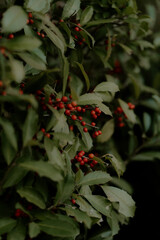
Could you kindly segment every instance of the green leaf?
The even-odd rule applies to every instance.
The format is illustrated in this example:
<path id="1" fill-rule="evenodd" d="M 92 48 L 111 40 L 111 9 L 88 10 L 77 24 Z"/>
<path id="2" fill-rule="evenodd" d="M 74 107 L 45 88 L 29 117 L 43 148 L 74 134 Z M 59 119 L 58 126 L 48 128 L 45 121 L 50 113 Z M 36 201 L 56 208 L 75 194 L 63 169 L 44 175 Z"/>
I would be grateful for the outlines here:
<path id="1" fill-rule="evenodd" d="M 8 140 L 7 136 L 5 135 L 4 131 L 2 131 L 1 136 L 1 150 L 3 154 L 4 158 L 6 161 L 9 166 L 15 157 L 17 152 L 18 151 L 16 151 Z"/>
<path id="2" fill-rule="evenodd" d="M 34 108 L 30 108 L 28 111 L 28 113 L 25 121 L 23 127 L 23 146 L 26 146 L 30 140 L 32 140 L 33 137 L 36 132 L 37 128 L 38 120 L 38 116 L 35 110 L 32 109 Z"/>
<path id="3" fill-rule="evenodd" d="M 23 198 L 24 198 L 28 199 L 26 200 L 32 203 L 42 209 L 45 209 L 46 207 L 44 200 L 41 194 L 33 188 L 31 187 L 24 187 L 17 190 L 17 191 L 19 195 Z"/>
<path id="4" fill-rule="evenodd" d="M 76 237 L 79 233 L 79 229 L 76 223 L 73 219 L 68 217 L 68 216 L 56 214 L 55 215 L 49 218 L 49 217 L 39 223 L 38 224 L 41 230 L 46 233 L 52 236 L 57 237 L 69 237 L 67 238 Z"/>
<path id="5" fill-rule="evenodd" d="M 119 159 L 118 159 L 114 156 L 112 154 L 108 154 L 106 157 L 107 160 L 109 160 L 117 173 L 117 174 L 120 178 L 121 174 L 122 176 L 125 170 L 125 166 L 124 162 L 123 162 Z"/>
<path id="6" fill-rule="evenodd" d="M 42 0 L 35 0 L 37 1 L 31 0 L 26 0 L 25 2 L 25 6 L 29 12 L 30 11 L 44 13 L 48 12 L 50 8 L 50 6 L 51 0 L 44 0 L 46 1 Z"/>
<path id="7" fill-rule="evenodd" d="M 14 239 L 21 240 L 25 240 L 26 234 L 26 227 L 23 222 L 21 222 L 19 221 L 15 228 L 10 231 L 7 236 L 7 240 L 16 240 Z"/>
<path id="8" fill-rule="evenodd" d="M 143 115 L 143 121 L 145 132 L 147 132 L 151 126 L 152 120 L 150 115 L 146 112 L 144 112 Z"/>
<path id="9" fill-rule="evenodd" d="M 87 25 L 86 27 L 97 26 L 98 25 L 110 23 L 113 23 L 117 21 L 116 19 L 97 19 L 99 20 L 90 21 Z"/>
<path id="10" fill-rule="evenodd" d="M 77 137 L 74 143 L 70 146 L 69 145 L 69 150 L 65 149 L 67 151 L 68 155 L 70 158 L 71 159 L 73 159 L 75 156 L 77 152 L 80 145 L 79 140 L 79 138 Z"/>
<path id="11" fill-rule="evenodd" d="M 14 5 L 16 6 L 12 6 L 9 8 L 3 13 L 2 24 L 2 30 L 3 32 L 7 32 L 11 33 L 19 31 L 22 29 L 23 29 L 27 22 L 27 16 L 22 7 Z"/>
<path id="12" fill-rule="evenodd" d="M 68 216 L 72 216 L 75 217 L 76 221 L 80 222 L 81 223 L 83 222 L 86 226 L 86 227 L 90 229 L 91 227 L 92 221 L 90 217 L 84 212 L 81 211 L 77 209 L 75 209 L 70 206 L 66 206 L 65 209 Z"/>
<path id="13" fill-rule="evenodd" d="M 128 119 L 130 121 L 135 124 L 137 122 L 136 119 L 136 115 L 135 115 L 133 110 L 129 109 L 129 107 L 127 103 L 120 99 L 118 99 L 120 105 Z"/>
<path id="14" fill-rule="evenodd" d="M 93 12 L 94 10 L 92 6 L 87 6 L 83 11 L 81 15 L 80 22 L 80 23 L 82 26 L 89 22 L 91 19 L 93 15 Z"/>
<path id="15" fill-rule="evenodd" d="M 119 221 L 118 217 L 119 217 L 117 213 L 114 211 L 111 212 L 111 217 L 106 219 L 108 220 L 107 221 L 112 231 L 112 236 L 116 235 L 119 231 L 120 229 L 119 225 Z"/>
<path id="16" fill-rule="evenodd" d="M 105 197 L 98 195 L 84 195 L 84 196 L 97 211 L 108 217 L 110 217 L 111 205 L 111 204 Z"/>
<path id="17" fill-rule="evenodd" d="M 12 123 L 5 119 L 0 118 L 0 124 L 2 127 L 7 140 L 8 140 L 11 145 L 14 149 L 15 150 L 19 149 L 18 148 L 16 135 L 15 130 L 12 124 Z"/>
<path id="18" fill-rule="evenodd" d="M 115 125 L 114 124 L 114 119 L 110 119 L 112 120 L 107 121 L 104 125 L 101 131 L 102 131 L 102 133 L 99 137 L 98 135 L 98 142 L 102 142 L 100 143 L 106 142 L 110 139 L 114 132 Z"/>
<path id="19" fill-rule="evenodd" d="M 76 124 L 82 136 L 82 139 L 85 145 L 85 146 L 88 150 L 89 152 L 89 148 L 90 150 L 93 144 L 92 138 L 91 137 L 89 133 L 87 131 L 86 134 L 83 130 L 83 128 L 79 122 L 76 122 Z"/>
<path id="20" fill-rule="evenodd" d="M 86 82 L 87 90 L 88 91 L 90 87 L 90 81 L 88 75 L 87 75 L 83 66 L 83 65 L 77 62 L 76 63 L 79 67 L 84 77 Z"/>
<path id="21" fill-rule="evenodd" d="M 81 105 L 88 105 L 97 104 L 97 102 L 102 102 L 102 99 L 99 97 L 94 93 L 87 93 L 85 94 L 80 96 L 79 99 L 78 104 Z"/>
<path id="22" fill-rule="evenodd" d="M 32 223 L 29 223 L 29 234 L 30 238 L 33 238 L 38 236 L 40 232 L 40 228 L 39 225 L 34 222 L 30 222 Z"/>
<path id="23" fill-rule="evenodd" d="M 95 87 L 94 91 L 97 92 L 106 92 L 107 91 L 115 93 L 115 92 L 119 91 L 119 89 L 118 85 L 112 82 L 103 82 L 99 84 Z"/>
<path id="24" fill-rule="evenodd" d="M 63 9 L 62 15 L 62 19 L 65 19 L 70 17 L 74 15 L 79 11 L 80 7 L 80 0 L 68 0 L 65 5 Z"/>
<path id="25" fill-rule="evenodd" d="M 17 53 L 17 55 L 29 65 L 33 68 L 40 70 L 46 70 L 46 66 L 44 62 L 43 62 L 41 58 L 40 58 L 36 55 L 33 53 Z"/>
<path id="26" fill-rule="evenodd" d="M 110 175 L 108 173 L 101 171 L 97 171 L 89 173 L 82 178 L 78 184 L 79 185 L 88 185 L 103 184 L 108 182 L 112 179 Z"/>
<path id="27" fill-rule="evenodd" d="M 37 48 L 41 45 L 41 41 L 38 39 L 34 37 L 24 36 L 18 36 L 20 37 L 15 37 L 11 42 L 9 38 L 9 40 L 2 41 L 2 46 L 3 46 L 12 51 L 32 51 L 32 50 Z"/>
<path id="28" fill-rule="evenodd" d="M 11 59 L 10 61 L 11 73 L 14 80 L 19 83 L 23 80 L 25 76 L 25 72 L 24 67 L 22 62 L 14 59 Z"/>
<path id="29" fill-rule="evenodd" d="M 47 138 L 44 139 L 44 144 L 47 154 L 49 161 L 52 165 L 57 167 L 58 168 L 59 168 L 64 171 L 65 167 L 65 163 L 63 159 L 62 158 L 60 151 L 58 149 L 54 144 L 53 140 L 51 140 Z"/>
<path id="30" fill-rule="evenodd" d="M 119 212 L 123 214 L 124 216 L 128 217 L 132 217 L 134 216 L 135 208 L 135 203 L 132 198 L 126 191 L 119 189 L 115 187 L 107 186 L 102 186 L 102 188 L 104 192 L 108 198 L 111 202 L 118 202 L 119 204 Z"/>
<path id="31" fill-rule="evenodd" d="M 101 102 L 97 102 L 97 104 L 96 104 L 102 112 L 106 114 L 107 115 L 113 116 L 112 115 L 112 114 L 109 108 L 110 107 L 108 107 L 104 104 Z M 96 95 L 97 95 L 97 94 L 96 93 Z"/>
<path id="32" fill-rule="evenodd" d="M 56 167 L 51 164 L 47 162 L 41 161 L 31 161 L 27 162 L 19 164 L 19 166 L 31 171 L 37 172 L 42 178 L 43 176 L 48 178 L 52 180 L 52 181 L 56 181 L 57 182 L 61 180 L 62 180 L 62 176 L 60 172 Z"/>
<path id="33" fill-rule="evenodd" d="M 132 49 L 125 45 L 121 43 L 118 43 L 121 48 L 127 53 L 130 55 L 131 55 L 133 51 L 132 50 Z"/>
<path id="34" fill-rule="evenodd" d="M 56 33 L 49 29 L 47 26 L 43 25 L 42 26 L 42 27 L 45 32 L 49 38 L 53 43 L 56 47 L 60 49 L 62 53 L 63 56 L 65 51 L 66 46 L 59 36 L 57 35 L 56 34 Z"/>
<path id="35" fill-rule="evenodd" d="M 63 67 L 63 88 L 62 92 L 63 90 L 63 95 L 64 95 L 66 90 L 68 77 L 69 73 L 69 63 L 66 57 L 63 57 L 64 66 Z"/>
<path id="36" fill-rule="evenodd" d="M 63 180 L 64 181 L 59 181 L 57 187 L 57 191 L 55 205 L 64 203 L 66 200 L 70 199 L 72 194 L 74 190 L 74 177 L 72 175 L 68 174 Z"/>
<path id="37" fill-rule="evenodd" d="M 17 222 L 17 221 L 11 218 L 1 218 L 0 221 L 0 235 L 1 235 L 10 231 L 14 228 Z"/>
<path id="38" fill-rule="evenodd" d="M 153 161 L 155 159 L 160 159 L 160 152 L 156 151 L 148 151 L 146 152 L 145 152 L 137 154 L 131 158 L 131 160 L 138 161 Z"/>
<path id="39" fill-rule="evenodd" d="M 79 206 L 81 211 L 86 212 L 88 216 L 95 218 L 101 218 L 101 214 L 97 211 L 85 200 L 81 197 L 79 196 L 77 196 L 76 202 Z"/>

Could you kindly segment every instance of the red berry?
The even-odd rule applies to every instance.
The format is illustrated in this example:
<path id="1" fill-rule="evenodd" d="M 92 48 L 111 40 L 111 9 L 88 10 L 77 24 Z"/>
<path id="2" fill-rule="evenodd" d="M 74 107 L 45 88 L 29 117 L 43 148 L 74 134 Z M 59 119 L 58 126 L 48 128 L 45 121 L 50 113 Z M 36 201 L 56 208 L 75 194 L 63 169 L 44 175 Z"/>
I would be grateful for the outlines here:
<path id="1" fill-rule="evenodd" d="M 101 135 L 103 133 L 99 130 L 98 129 L 98 134 Z"/>
<path id="2" fill-rule="evenodd" d="M 29 23 L 32 24 L 34 23 L 34 20 L 33 19 L 29 19 Z"/>
<path id="3" fill-rule="evenodd" d="M 94 167 L 93 163 L 91 163 L 90 166 L 92 169 Z"/>
<path id="4" fill-rule="evenodd" d="M 91 112 L 91 115 L 95 115 L 95 111 L 93 109 Z"/>
<path id="5" fill-rule="evenodd" d="M 74 108 L 75 107 L 77 106 L 77 102 L 76 101 L 72 101 L 71 104 Z"/>
<path id="6" fill-rule="evenodd" d="M 41 33 L 41 37 L 44 38 L 45 36 L 45 34 L 43 33 Z"/>
<path id="7" fill-rule="evenodd" d="M 120 117 L 118 119 L 119 122 L 123 121 L 123 119 L 124 118 Z"/>
<path id="8" fill-rule="evenodd" d="M 6 91 L 3 91 L 2 94 L 4 96 L 8 95 L 7 94 Z"/>
<path id="9" fill-rule="evenodd" d="M 68 107 L 71 111 L 73 108 L 73 106 L 71 104 L 67 104 L 67 109 Z"/>
<path id="10" fill-rule="evenodd" d="M 74 119 L 74 122 L 77 118 L 77 116 L 76 115 L 72 115 L 71 117 L 73 121 Z"/>
<path id="11" fill-rule="evenodd" d="M 88 159 L 87 158 L 83 158 L 83 160 L 86 164 L 88 161 Z"/>
<path id="12" fill-rule="evenodd" d="M 94 122 L 92 122 L 91 125 L 94 126 L 97 124 Z"/>
<path id="13" fill-rule="evenodd" d="M 77 39 L 78 39 L 78 36 L 77 35 L 73 36 Z"/>
<path id="14" fill-rule="evenodd" d="M 81 123 L 82 126 L 85 126 L 86 124 L 85 120 L 84 122 L 83 120 Z"/>
<path id="15" fill-rule="evenodd" d="M 0 82 L 0 87 L 2 87 L 3 86 L 3 82 L 1 80 Z"/>
<path id="16" fill-rule="evenodd" d="M 94 154 L 92 153 L 91 153 L 87 156 L 91 159 L 94 158 Z"/>
<path id="17" fill-rule="evenodd" d="M 80 151 L 78 154 L 79 157 L 81 157 L 86 153 L 84 151 Z"/>
<path id="18" fill-rule="evenodd" d="M 30 13 L 29 11 L 28 16 L 29 18 L 33 18 L 31 11 Z"/>
<path id="19" fill-rule="evenodd" d="M 79 27 L 75 27 L 75 31 L 78 31 L 76 32 L 80 31 Z"/>
<path id="20" fill-rule="evenodd" d="M 48 138 L 50 138 L 50 134 L 48 133 L 47 133 L 44 135 Z"/>
<path id="21" fill-rule="evenodd" d="M 93 166 L 94 165 L 98 164 L 98 161 L 94 160 L 92 162 Z"/>
<path id="22" fill-rule="evenodd" d="M 81 120 L 83 119 L 82 116 L 78 116 L 78 119 Z"/>
<path id="23" fill-rule="evenodd" d="M 85 108 L 82 108 L 82 109 L 83 114 L 86 110 Z"/>
<path id="24" fill-rule="evenodd" d="M 64 103 L 60 102 L 59 104 L 59 108 L 62 109 L 65 107 Z"/>
<path id="25" fill-rule="evenodd" d="M 70 110 L 65 110 L 65 114 L 68 116 L 70 116 L 71 113 Z"/>
<path id="26" fill-rule="evenodd" d="M 86 127 L 84 128 L 83 129 L 84 132 L 88 132 L 88 130 Z"/>
<path id="27" fill-rule="evenodd" d="M 80 163 L 80 165 L 84 165 L 86 163 L 82 160 Z"/>
<path id="28" fill-rule="evenodd" d="M 72 125 L 71 124 L 69 128 L 71 132 L 72 131 L 74 130 L 74 126 Z"/>
<path id="29" fill-rule="evenodd" d="M 72 99 L 72 95 L 70 95 L 69 98 Z"/>
<path id="30" fill-rule="evenodd" d="M 81 26 L 81 24 L 79 23 L 76 25 Z"/>
<path id="31" fill-rule="evenodd" d="M 61 98 L 56 98 L 56 102 L 60 102 L 61 100 Z"/>
<path id="32" fill-rule="evenodd" d="M 45 129 L 43 128 L 41 128 L 41 130 L 44 134 L 45 133 Z"/>
<path id="33" fill-rule="evenodd" d="M 123 127 L 126 125 L 122 122 L 118 124 L 118 127 L 122 128 Z"/>
<path id="34" fill-rule="evenodd" d="M 8 37 L 9 39 L 13 39 L 14 38 L 14 34 L 9 34 Z"/>
<path id="35" fill-rule="evenodd" d="M 63 102 L 67 102 L 68 100 L 69 99 L 65 96 L 63 96 L 62 99 Z"/>
<path id="36" fill-rule="evenodd" d="M 77 108 L 76 106 L 76 110 L 79 112 L 81 112 L 82 109 L 79 105 Z"/>
<path id="37" fill-rule="evenodd" d="M 98 114 L 100 110 L 97 106 L 95 109 L 96 114 L 97 112 Z"/>
<path id="38" fill-rule="evenodd" d="M 76 204 L 76 200 L 74 199 L 71 200 L 72 204 Z"/>
<path id="39" fill-rule="evenodd" d="M 121 107 L 117 107 L 117 111 L 119 114 L 123 113 L 123 109 Z"/>
<path id="40" fill-rule="evenodd" d="M 64 22 L 64 20 L 62 19 L 60 19 L 59 22 Z"/>
<path id="41" fill-rule="evenodd" d="M 97 119 L 97 115 L 95 114 L 91 116 L 95 119 Z"/>
<path id="42" fill-rule="evenodd" d="M 100 135 L 99 134 L 97 130 L 94 134 L 96 136 Z"/>
<path id="43" fill-rule="evenodd" d="M 27 24 L 29 24 L 29 19 L 27 19 Z"/>
<path id="44" fill-rule="evenodd" d="M 79 156 L 77 159 L 78 162 L 81 162 L 82 160 L 81 156 L 80 158 Z"/>

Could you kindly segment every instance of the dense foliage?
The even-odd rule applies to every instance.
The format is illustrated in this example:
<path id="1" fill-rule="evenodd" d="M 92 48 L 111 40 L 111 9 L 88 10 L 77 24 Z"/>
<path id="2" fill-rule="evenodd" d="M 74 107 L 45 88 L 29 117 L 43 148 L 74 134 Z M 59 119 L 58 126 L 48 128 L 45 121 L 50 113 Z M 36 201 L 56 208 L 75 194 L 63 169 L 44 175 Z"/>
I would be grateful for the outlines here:
<path id="1" fill-rule="evenodd" d="M 159 154 L 153 151 L 153 146 L 157 148 L 159 143 L 160 121 L 159 109 L 160 101 L 158 91 L 151 87 L 159 88 L 159 83 L 156 79 L 153 86 L 148 86 L 144 77 L 144 73 L 150 66 L 149 57 L 155 46 L 150 41 L 149 17 L 141 13 L 137 8 L 136 0 L 84 1 L 77 0 L 59 1 L 44 0 L 8 1 L 3 0 L 0 4 L 1 18 L 0 53 L 0 97 L 1 107 L 0 128 L 1 144 L 0 161 L 1 165 L 0 174 L 0 231 L 1 239 L 14 240 L 33 239 L 65 239 L 110 240 L 118 233 L 120 225 L 128 223 L 130 217 L 134 217 L 135 203 L 131 196 L 132 190 L 129 184 L 120 177 L 124 172 L 128 162 L 135 160 L 142 160 L 159 158 Z"/>

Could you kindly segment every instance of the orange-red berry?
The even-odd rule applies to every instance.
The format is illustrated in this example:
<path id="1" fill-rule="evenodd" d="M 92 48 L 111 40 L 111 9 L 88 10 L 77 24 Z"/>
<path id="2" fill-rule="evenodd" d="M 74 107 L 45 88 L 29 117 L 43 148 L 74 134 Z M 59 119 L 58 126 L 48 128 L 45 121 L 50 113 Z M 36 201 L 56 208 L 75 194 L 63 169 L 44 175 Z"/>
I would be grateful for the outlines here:
<path id="1" fill-rule="evenodd" d="M 91 153 L 87 156 L 91 159 L 94 158 L 94 154 L 92 153 Z"/>
<path id="2" fill-rule="evenodd" d="M 71 117 L 73 121 L 74 119 L 74 122 L 77 118 L 77 116 L 76 115 L 72 115 Z"/>
<path id="3" fill-rule="evenodd" d="M 68 100 L 69 99 L 65 96 L 63 96 L 62 99 L 63 102 L 67 102 Z"/>
<path id="4" fill-rule="evenodd" d="M 86 127 L 84 128 L 83 129 L 84 132 L 88 132 L 88 130 Z"/>

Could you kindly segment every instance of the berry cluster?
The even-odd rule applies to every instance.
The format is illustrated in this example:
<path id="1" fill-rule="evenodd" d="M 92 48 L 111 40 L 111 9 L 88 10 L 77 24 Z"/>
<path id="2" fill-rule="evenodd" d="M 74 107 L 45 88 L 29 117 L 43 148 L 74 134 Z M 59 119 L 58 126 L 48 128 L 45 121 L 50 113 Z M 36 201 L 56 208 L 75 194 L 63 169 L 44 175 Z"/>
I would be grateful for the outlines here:
<path id="1" fill-rule="evenodd" d="M 31 12 L 29 12 L 28 15 L 27 24 L 33 24 L 34 22 L 33 17 Z"/>
<path id="2" fill-rule="evenodd" d="M 81 167 L 82 166 L 83 166 L 87 164 L 92 168 L 99 163 L 95 160 L 93 160 L 94 156 L 94 155 L 93 153 L 89 153 L 88 156 L 86 156 L 84 151 L 80 151 L 74 158 L 74 159 L 71 160 L 73 164 L 74 163 L 79 163 Z"/>
<path id="3" fill-rule="evenodd" d="M 115 111 L 114 112 L 117 117 L 117 126 L 121 128 L 125 126 L 124 120 L 128 118 L 127 117 L 124 113 L 123 109 L 121 107 L 117 107 Z M 135 110 L 135 105 L 129 102 L 128 105 L 129 109 L 133 110 L 134 108 Z"/>
<path id="4" fill-rule="evenodd" d="M 16 218 L 22 217 L 26 218 L 24 217 L 28 217 L 29 216 L 20 209 L 16 209 L 15 214 L 14 214 Z"/>
<path id="5" fill-rule="evenodd" d="M 74 129 L 74 122 L 76 121 L 80 122 L 83 127 L 84 127 L 83 130 L 84 132 L 88 132 L 88 127 L 97 130 L 92 133 L 92 137 L 95 138 L 100 135 L 103 133 L 96 127 L 96 123 L 92 121 L 90 124 L 85 122 L 83 119 L 82 114 L 86 112 L 86 111 L 90 111 L 91 118 L 92 117 L 95 121 L 101 114 L 101 110 L 97 107 L 88 106 L 88 105 L 82 107 L 77 105 L 77 102 L 72 100 L 72 96 L 66 97 L 68 96 L 64 96 L 61 98 L 56 98 L 55 95 L 52 94 L 48 97 L 50 98 L 46 100 L 43 90 L 37 90 L 35 96 L 36 94 L 36 98 L 40 103 L 41 107 L 43 111 L 47 111 L 48 109 L 48 105 L 52 106 L 54 109 L 59 110 L 64 109 L 64 112 L 72 124 L 70 126 L 70 131 L 73 131 Z M 44 128 L 42 128 L 41 131 L 49 138 L 50 138 L 50 134 L 46 132 Z"/>

